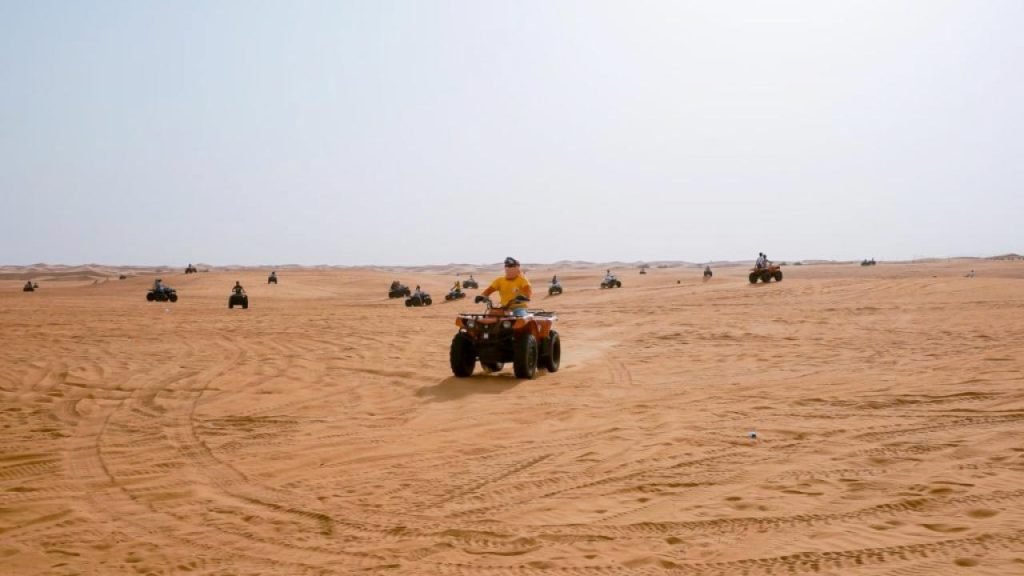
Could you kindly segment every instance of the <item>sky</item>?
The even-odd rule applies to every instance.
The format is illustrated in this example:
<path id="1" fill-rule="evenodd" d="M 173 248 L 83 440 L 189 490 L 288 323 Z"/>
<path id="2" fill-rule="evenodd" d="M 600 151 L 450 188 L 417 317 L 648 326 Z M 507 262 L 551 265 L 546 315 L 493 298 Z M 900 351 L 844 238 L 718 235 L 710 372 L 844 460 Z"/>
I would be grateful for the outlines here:
<path id="1" fill-rule="evenodd" d="M 89 2 L 0 0 L 0 264 L 262 264 L 407 265 L 497 262 L 510 255 L 526 262 L 754 259 L 762 250 L 775 259 L 904 259 L 1024 253 L 1024 33 L 1024 3 L 1017 1 L 562 1 L 156 2 L 131 0 Z"/>

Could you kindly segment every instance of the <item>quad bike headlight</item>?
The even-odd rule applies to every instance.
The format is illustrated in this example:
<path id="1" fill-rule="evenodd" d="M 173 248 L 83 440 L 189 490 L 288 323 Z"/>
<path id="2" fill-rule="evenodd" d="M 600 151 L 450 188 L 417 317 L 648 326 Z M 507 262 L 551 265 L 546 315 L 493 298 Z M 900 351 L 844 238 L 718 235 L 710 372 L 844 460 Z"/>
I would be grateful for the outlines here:
<path id="1" fill-rule="evenodd" d="M 474 319 L 469 319 L 467 320 L 466 321 L 466 327 L 471 329 L 474 328 L 476 323 Z"/>
<path id="2" fill-rule="evenodd" d="M 502 322 L 502 328 L 507 330 L 507 329 L 511 328 L 511 322 L 507 320 L 506 320 Z"/>

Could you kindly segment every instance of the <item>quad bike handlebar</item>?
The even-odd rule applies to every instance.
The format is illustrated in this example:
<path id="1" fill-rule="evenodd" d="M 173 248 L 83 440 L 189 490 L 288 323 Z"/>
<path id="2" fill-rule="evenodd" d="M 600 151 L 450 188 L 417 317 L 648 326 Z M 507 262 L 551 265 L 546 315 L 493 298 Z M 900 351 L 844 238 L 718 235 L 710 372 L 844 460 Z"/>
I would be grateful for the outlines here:
<path id="1" fill-rule="evenodd" d="M 509 306 L 494 306 L 491 300 L 488 296 L 481 295 L 477 295 L 474 300 L 475 303 L 484 303 L 487 310 L 505 308 Z M 509 303 L 509 305 L 517 303 L 522 303 L 529 302 L 530 298 L 518 293 Z"/>

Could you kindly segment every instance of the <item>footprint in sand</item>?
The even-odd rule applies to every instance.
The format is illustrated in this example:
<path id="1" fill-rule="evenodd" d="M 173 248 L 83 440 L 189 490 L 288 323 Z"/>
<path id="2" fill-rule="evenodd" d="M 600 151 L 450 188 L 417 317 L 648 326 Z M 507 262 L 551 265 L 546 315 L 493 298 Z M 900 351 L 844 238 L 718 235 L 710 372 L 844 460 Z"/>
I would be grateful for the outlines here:
<path id="1" fill-rule="evenodd" d="M 989 509 L 977 509 L 968 511 L 967 515 L 972 518 L 989 518 L 994 516 L 998 514 L 998 511 L 993 510 Z"/>
<path id="2" fill-rule="evenodd" d="M 939 523 L 937 524 L 921 524 L 920 526 L 932 531 L 943 533 L 953 533 L 967 531 L 969 528 L 961 526 L 953 526 L 946 524 Z"/>

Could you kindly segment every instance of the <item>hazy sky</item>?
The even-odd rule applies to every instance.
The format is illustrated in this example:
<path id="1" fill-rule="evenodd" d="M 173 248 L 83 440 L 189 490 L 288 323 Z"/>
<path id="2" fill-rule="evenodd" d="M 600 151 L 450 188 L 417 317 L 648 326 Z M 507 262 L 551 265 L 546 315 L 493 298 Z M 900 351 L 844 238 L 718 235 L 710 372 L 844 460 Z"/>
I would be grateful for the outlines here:
<path id="1" fill-rule="evenodd" d="M 534 263 L 560 260 L 753 259 L 760 250 L 777 259 L 989 255 L 1024 249 L 1024 1 L 593 2 L 482 2 L 252 2 L 57 2 L 0 0 L 0 263 L 217 264 L 407 264 L 498 261 L 509 254 Z"/>

